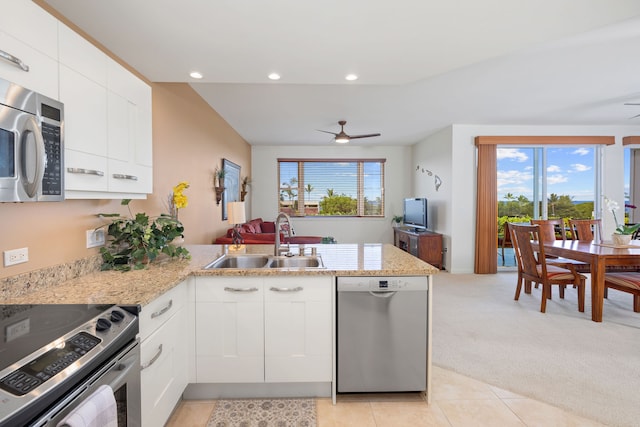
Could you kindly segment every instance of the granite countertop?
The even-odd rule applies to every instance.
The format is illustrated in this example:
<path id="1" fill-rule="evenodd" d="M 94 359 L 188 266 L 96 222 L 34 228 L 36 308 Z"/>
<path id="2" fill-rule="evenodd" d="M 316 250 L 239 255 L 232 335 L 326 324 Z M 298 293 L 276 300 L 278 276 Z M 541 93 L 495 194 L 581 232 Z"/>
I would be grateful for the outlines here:
<path id="1" fill-rule="evenodd" d="M 429 275 L 438 273 L 438 269 L 389 244 L 320 244 L 300 246 L 317 247 L 317 252 L 322 258 L 325 269 L 220 269 L 206 270 L 202 267 L 226 253 L 233 253 L 233 245 L 185 245 L 191 254 L 191 260 L 170 260 L 153 263 L 147 269 L 127 272 L 105 271 L 96 271 L 68 279 L 51 273 L 40 275 L 52 278 L 39 280 L 37 285 L 28 280 L 4 281 L 2 292 L 3 304 L 52 304 L 59 303 L 76 304 L 101 303 L 136 304 L 145 305 L 191 276 L 270 276 L 293 275 L 364 276 L 396 276 Z M 273 245 L 246 245 L 241 251 L 251 254 L 273 254 Z M 291 245 L 291 253 L 299 254 L 299 245 Z"/>

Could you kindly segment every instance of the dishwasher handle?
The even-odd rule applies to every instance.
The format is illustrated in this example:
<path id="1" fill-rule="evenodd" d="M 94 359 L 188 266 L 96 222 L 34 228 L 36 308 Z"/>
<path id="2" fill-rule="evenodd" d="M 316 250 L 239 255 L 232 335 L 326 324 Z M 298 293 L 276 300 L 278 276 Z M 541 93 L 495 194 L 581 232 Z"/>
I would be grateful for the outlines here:
<path id="1" fill-rule="evenodd" d="M 380 298 L 389 298 L 393 296 L 398 292 L 396 291 L 369 291 L 369 294 L 375 297 Z"/>

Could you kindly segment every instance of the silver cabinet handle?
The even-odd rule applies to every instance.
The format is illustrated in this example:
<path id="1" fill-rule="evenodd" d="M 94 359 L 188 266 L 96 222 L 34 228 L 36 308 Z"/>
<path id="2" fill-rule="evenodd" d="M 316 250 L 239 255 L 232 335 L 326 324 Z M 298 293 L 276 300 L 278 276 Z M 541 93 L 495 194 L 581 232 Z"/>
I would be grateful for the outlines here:
<path id="1" fill-rule="evenodd" d="M 151 359 L 149 362 L 141 365 L 141 370 L 148 368 L 154 364 L 163 352 L 163 344 L 160 344 L 156 353 Z"/>
<path id="2" fill-rule="evenodd" d="M 299 292 L 304 290 L 304 288 L 299 286 L 300 287 L 291 288 L 287 288 L 271 287 L 270 289 L 271 291 L 280 292 Z"/>
<path id="3" fill-rule="evenodd" d="M 251 292 L 255 292 L 259 291 L 259 289 L 255 287 L 247 288 L 237 288 L 225 287 L 224 290 L 228 292 L 242 293 Z"/>
<path id="4" fill-rule="evenodd" d="M 28 72 L 30 67 L 25 64 L 18 58 L 4 51 L 0 50 L 0 57 L 1 57 L 13 63 L 22 69 L 23 71 Z"/>
<path id="5" fill-rule="evenodd" d="M 68 169 L 67 167 L 67 172 L 75 174 L 82 174 L 91 175 L 104 176 L 104 172 L 98 170 L 94 170 L 81 168 L 73 168 L 69 167 Z"/>
<path id="6" fill-rule="evenodd" d="M 139 180 L 137 176 L 122 174 L 114 174 L 111 176 L 115 179 L 131 180 L 135 181 Z"/>
<path id="7" fill-rule="evenodd" d="M 172 306 L 173 302 L 171 299 L 166 306 L 159 310 L 151 314 L 151 318 L 155 318 L 160 316 L 167 312 Z"/>

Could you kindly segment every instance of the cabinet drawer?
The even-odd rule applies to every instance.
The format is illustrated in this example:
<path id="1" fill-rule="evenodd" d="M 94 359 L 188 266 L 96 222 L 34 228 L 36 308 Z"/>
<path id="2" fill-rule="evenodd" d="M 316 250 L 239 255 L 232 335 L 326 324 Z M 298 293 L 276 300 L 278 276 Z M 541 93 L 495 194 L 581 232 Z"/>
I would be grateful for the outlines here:
<path id="1" fill-rule="evenodd" d="M 265 296 L 264 298 L 265 302 L 301 300 L 310 301 L 331 301 L 332 291 L 332 279 L 329 277 L 306 277 L 301 278 L 293 277 L 271 277 L 265 278 L 264 287 Z"/>
<path id="2" fill-rule="evenodd" d="M 110 159 L 108 163 L 109 165 L 108 187 L 110 192 L 127 193 L 152 193 L 152 177 L 153 173 L 152 168 L 133 164 L 128 162 L 124 162 Z"/>
<path id="3" fill-rule="evenodd" d="M 88 191 L 107 191 L 108 185 L 107 169 L 108 163 L 105 157 L 89 154 L 69 149 L 65 149 L 65 186 L 66 190 Z M 69 169 L 76 170 L 72 174 Z M 73 198 L 71 195 L 66 197 Z"/>
<path id="4" fill-rule="evenodd" d="M 201 302 L 259 302 L 261 305 L 263 301 L 263 287 L 262 285 L 263 279 L 259 277 L 247 278 L 242 277 L 232 278 L 228 277 L 222 278 L 214 278 L 196 277 L 196 301 Z"/>
<path id="5" fill-rule="evenodd" d="M 187 288 L 186 283 L 182 283 L 151 302 L 143 307 L 139 317 L 140 333 L 142 343 L 157 329 L 168 320 L 184 306 L 187 300 Z"/>

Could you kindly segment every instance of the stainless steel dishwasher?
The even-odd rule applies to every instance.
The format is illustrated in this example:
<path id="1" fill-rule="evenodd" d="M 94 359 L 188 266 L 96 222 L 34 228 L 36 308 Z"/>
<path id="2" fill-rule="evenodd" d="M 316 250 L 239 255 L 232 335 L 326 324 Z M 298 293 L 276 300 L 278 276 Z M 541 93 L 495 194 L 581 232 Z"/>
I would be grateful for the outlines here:
<path id="1" fill-rule="evenodd" d="M 342 393 L 365 392 L 399 392 L 422 391 L 427 389 L 428 279 L 424 277 L 338 277 L 337 282 L 337 392 Z"/>

